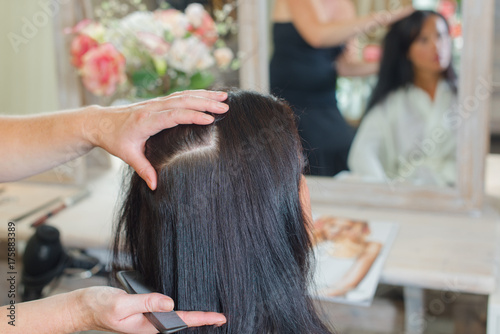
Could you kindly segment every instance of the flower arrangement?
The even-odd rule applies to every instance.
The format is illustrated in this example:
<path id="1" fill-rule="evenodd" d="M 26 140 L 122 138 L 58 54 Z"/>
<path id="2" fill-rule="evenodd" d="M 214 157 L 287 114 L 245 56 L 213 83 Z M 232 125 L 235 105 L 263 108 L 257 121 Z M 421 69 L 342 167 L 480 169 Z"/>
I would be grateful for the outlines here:
<path id="1" fill-rule="evenodd" d="M 200 4 L 194 3 L 188 6 L 184 12 L 173 9 L 162 9 L 154 11 L 138 10 L 120 19 L 110 18 L 93 21 L 87 18 L 65 32 L 75 34 L 71 44 L 72 64 L 76 67 L 86 89 L 98 96 L 110 96 L 121 90 L 136 98 L 150 98 L 186 89 L 203 89 L 209 87 L 214 81 L 214 70 L 238 69 L 239 61 L 225 44 L 221 37 L 236 30 L 230 14 L 233 6 L 225 5 L 222 11 L 218 11 L 216 22 Z"/>

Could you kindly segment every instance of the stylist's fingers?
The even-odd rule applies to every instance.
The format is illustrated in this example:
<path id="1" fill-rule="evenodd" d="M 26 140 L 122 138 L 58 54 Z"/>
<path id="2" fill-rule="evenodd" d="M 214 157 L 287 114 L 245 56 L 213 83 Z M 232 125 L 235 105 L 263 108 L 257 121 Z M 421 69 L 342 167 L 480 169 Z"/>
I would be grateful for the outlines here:
<path id="1" fill-rule="evenodd" d="M 177 109 L 160 112 L 148 112 L 146 117 L 141 118 L 143 133 L 135 142 L 131 143 L 127 152 L 121 155 L 121 158 L 135 170 L 138 174 L 148 185 L 151 190 L 155 190 L 157 183 L 157 175 L 155 170 L 151 164 L 146 158 L 144 154 L 144 144 L 148 138 L 165 129 L 174 127 L 180 124 L 193 124 L 206 125 L 211 123 L 215 120 L 212 116 L 192 110 L 182 109 Z"/>
<path id="2" fill-rule="evenodd" d="M 184 91 L 186 92 L 175 93 L 171 95 L 150 100 L 139 103 L 137 105 L 145 108 L 149 111 L 161 111 L 179 108 L 190 109 L 198 111 L 205 111 L 215 113 L 225 113 L 228 109 L 227 104 L 221 102 L 227 98 L 227 92 L 193 91 Z"/>
<path id="3" fill-rule="evenodd" d="M 94 146 L 102 147 L 110 153 L 120 158 L 133 167 L 136 172 L 144 179 L 152 190 L 156 189 L 157 179 L 156 172 L 144 155 L 145 144 L 148 138 L 165 129 L 174 127 L 180 124 L 193 124 L 206 125 L 213 122 L 215 118 L 203 112 L 224 113 L 229 109 L 228 105 L 220 102 L 227 98 L 227 92 L 200 91 L 187 91 L 175 93 L 168 96 L 150 100 L 123 107 L 113 107 L 100 112 L 96 127 L 95 121 L 89 127 L 93 129 L 101 129 L 96 136 L 88 137 L 88 141 Z M 112 124 L 102 130 L 99 124 Z M 98 119 L 92 116 L 92 120 Z"/>
<path id="4" fill-rule="evenodd" d="M 226 92 L 218 91 L 214 91 L 199 89 L 201 90 L 192 90 L 180 91 L 169 95 L 167 96 L 174 97 L 182 95 L 190 95 L 195 96 L 221 101 L 225 100 L 227 98 L 227 94 Z"/>
<path id="5" fill-rule="evenodd" d="M 151 116 L 149 120 L 151 127 L 151 132 L 159 132 L 165 129 L 174 127 L 181 124 L 193 124 L 206 125 L 211 123 L 214 121 L 214 117 L 210 115 L 203 113 L 191 110 L 185 109 L 176 109 L 174 110 L 169 110 L 161 112 L 151 113 Z"/>
<path id="6" fill-rule="evenodd" d="M 202 326 L 213 325 L 220 326 L 226 323 L 227 320 L 223 314 L 212 312 L 188 311 L 176 311 L 177 315 L 190 327 L 197 327 Z"/>
<path id="7" fill-rule="evenodd" d="M 76 296 L 77 306 L 71 315 L 72 319 L 76 319 L 77 328 L 109 331 L 117 333 L 136 334 L 152 334 L 158 332 L 155 328 L 144 315 L 144 313 L 151 312 L 169 312 L 173 310 L 174 304 L 173 300 L 169 297 L 159 293 L 139 294 L 128 294 L 124 291 L 120 289 L 109 287 L 92 287 L 74 291 L 73 295 Z"/>
<path id="8" fill-rule="evenodd" d="M 127 310 L 130 315 L 137 314 L 152 312 L 168 312 L 172 311 L 174 307 L 174 303 L 172 299 L 165 295 L 158 293 L 151 293 L 147 294 L 130 294 L 126 296 L 123 300 L 120 306 Z"/>
<path id="9" fill-rule="evenodd" d="M 148 186 L 151 190 L 155 190 L 157 185 L 157 175 L 156 171 L 151 164 L 146 158 L 142 150 L 138 148 L 136 152 L 131 152 L 127 159 L 124 159 L 125 162 L 133 168 L 142 179 L 146 182 Z"/>
<path id="10" fill-rule="evenodd" d="M 173 300 L 169 297 L 158 293 L 145 294 L 127 295 L 127 297 L 121 306 L 131 315 L 140 313 L 157 312 L 169 312 L 173 310 L 174 304 Z M 227 322 L 223 314 L 212 312 L 190 311 L 176 311 L 177 315 L 190 327 L 197 327 L 209 325 L 215 325 L 220 326 Z"/>

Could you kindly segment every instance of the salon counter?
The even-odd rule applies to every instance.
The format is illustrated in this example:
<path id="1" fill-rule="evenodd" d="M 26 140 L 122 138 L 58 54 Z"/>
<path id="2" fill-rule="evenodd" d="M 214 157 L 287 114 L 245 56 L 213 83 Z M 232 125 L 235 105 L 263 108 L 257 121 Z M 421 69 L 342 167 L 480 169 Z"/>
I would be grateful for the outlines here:
<path id="1" fill-rule="evenodd" d="M 111 168 L 91 178 L 85 187 L 90 191 L 90 195 L 74 205 L 63 210 L 48 219 L 46 223 L 59 229 L 62 243 L 66 247 L 97 248 L 105 248 L 109 247 L 112 234 L 113 217 L 117 200 L 120 195 L 120 188 L 124 163 L 117 158 L 112 157 Z M 49 198 L 73 194 L 79 187 L 59 185 L 50 185 L 38 183 L 19 182 L 13 185 L 17 188 L 24 188 L 38 194 L 25 194 L 26 197 L 34 197 L 25 201 L 29 205 L 40 202 L 41 195 Z M 34 233 L 31 223 L 58 205 L 53 205 L 21 220 L 16 221 L 15 225 L 16 233 L 16 241 L 20 246 L 25 241 Z M 7 223 L 12 217 L 12 210 L 0 207 L 0 218 L 3 222 L 0 227 L 0 239 L 5 239 L 7 234 Z M 5 184 L 7 190 L 11 184 Z M 40 193 L 45 187 L 45 193 Z"/>

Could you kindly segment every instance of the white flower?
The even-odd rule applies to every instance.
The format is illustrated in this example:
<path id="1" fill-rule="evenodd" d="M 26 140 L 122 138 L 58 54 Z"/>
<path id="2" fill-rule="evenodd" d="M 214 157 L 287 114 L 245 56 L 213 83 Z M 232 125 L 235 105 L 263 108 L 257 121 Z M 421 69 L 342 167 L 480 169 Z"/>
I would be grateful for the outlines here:
<path id="1" fill-rule="evenodd" d="M 157 56 L 164 56 L 169 51 L 170 45 L 163 39 L 153 34 L 145 32 L 138 32 L 137 37 L 140 43 L 145 46 L 148 51 Z"/>
<path id="2" fill-rule="evenodd" d="M 142 61 L 136 51 L 137 47 L 137 42 L 136 38 L 133 38 L 135 34 L 133 35 L 125 33 L 123 29 L 122 30 L 118 24 L 105 31 L 105 40 L 115 46 L 119 52 L 123 54 L 127 61 L 126 62 L 127 67 L 136 67 L 140 66 Z"/>
<path id="3" fill-rule="evenodd" d="M 234 57 L 234 55 L 231 49 L 227 47 L 221 47 L 223 48 L 219 48 L 214 51 L 214 55 L 217 65 L 222 68 L 226 68 L 230 63 Z"/>
<path id="4" fill-rule="evenodd" d="M 105 28 L 101 23 L 95 22 L 91 22 L 91 23 L 84 27 L 81 32 L 82 33 L 87 35 L 100 43 L 104 43 L 105 39 L 104 40 L 105 32 Z"/>
<path id="5" fill-rule="evenodd" d="M 205 11 L 202 5 L 198 3 L 193 3 L 189 5 L 188 5 L 185 11 L 186 15 L 186 16 L 188 20 L 194 28 L 195 28 L 199 27 L 202 23 L 204 15 L 205 15 Z"/>
<path id="6" fill-rule="evenodd" d="M 186 35 L 189 22 L 186 16 L 181 12 L 174 9 L 170 9 L 166 10 L 159 10 L 154 13 L 155 18 L 162 26 L 165 31 L 170 31 L 175 38 L 181 38 Z"/>
<path id="7" fill-rule="evenodd" d="M 229 15 L 234 8 L 234 6 L 235 5 L 231 4 L 228 3 L 223 5 L 223 9 L 222 9 L 225 14 L 228 15 Z"/>
<path id="8" fill-rule="evenodd" d="M 210 54 L 209 52 L 205 52 L 201 53 L 196 64 L 196 69 L 201 71 L 207 69 L 211 67 L 215 64 L 215 60 L 214 59 Z"/>
<path id="9" fill-rule="evenodd" d="M 136 11 L 128 15 L 121 19 L 118 28 L 123 36 L 128 36 L 135 35 L 139 32 L 144 32 L 154 34 L 162 38 L 163 26 L 157 21 L 153 19 L 153 13 L 149 12 L 140 11 Z"/>
<path id="10" fill-rule="evenodd" d="M 197 71 L 206 69 L 212 66 L 215 62 L 209 51 L 208 47 L 197 38 L 195 37 L 190 37 L 188 38 L 175 40 L 170 49 L 167 60 L 170 65 L 174 68 L 185 73 L 192 74 Z"/>

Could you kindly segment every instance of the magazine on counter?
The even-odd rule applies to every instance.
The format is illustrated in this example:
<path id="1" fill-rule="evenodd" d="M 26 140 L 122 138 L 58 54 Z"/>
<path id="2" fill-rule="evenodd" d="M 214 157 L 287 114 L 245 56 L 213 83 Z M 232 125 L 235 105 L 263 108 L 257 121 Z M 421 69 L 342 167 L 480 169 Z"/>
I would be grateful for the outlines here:
<path id="1" fill-rule="evenodd" d="M 314 218 L 313 237 L 313 251 L 315 259 L 313 280 L 310 291 L 314 298 L 341 303 L 369 306 L 373 300 L 379 281 L 382 269 L 398 230 L 398 225 L 394 223 L 377 221 L 367 221 L 329 216 L 322 216 Z"/>

